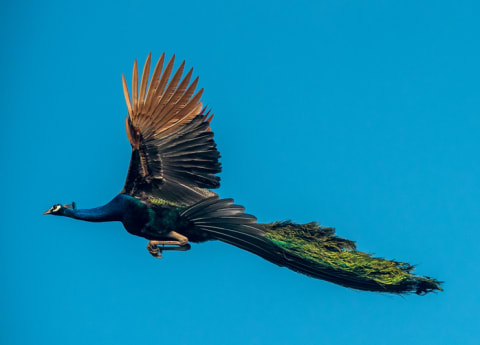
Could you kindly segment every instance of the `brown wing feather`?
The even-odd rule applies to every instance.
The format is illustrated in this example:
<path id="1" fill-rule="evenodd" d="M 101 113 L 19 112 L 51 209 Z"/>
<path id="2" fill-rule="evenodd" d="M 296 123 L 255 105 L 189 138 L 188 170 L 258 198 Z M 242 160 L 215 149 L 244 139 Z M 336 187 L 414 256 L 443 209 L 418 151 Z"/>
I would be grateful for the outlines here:
<path id="1" fill-rule="evenodd" d="M 149 54 L 145 63 L 144 68 L 142 74 L 140 90 L 140 94 L 139 99 L 140 99 L 140 103 L 139 107 L 143 110 L 145 98 L 146 88 L 147 88 L 149 75 L 150 70 L 150 66 L 151 54 Z"/>
<path id="2" fill-rule="evenodd" d="M 159 84 L 159 79 L 161 72 L 163 68 L 165 53 L 163 53 L 161 57 L 159 59 L 155 67 L 150 85 L 148 89 L 147 96 L 144 106 L 144 112 L 149 112 L 150 110 L 150 106 L 153 102 L 152 100 L 154 97 L 156 93 L 157 88 Z M 151 56 L 151 53 L 148 55 Z"/>

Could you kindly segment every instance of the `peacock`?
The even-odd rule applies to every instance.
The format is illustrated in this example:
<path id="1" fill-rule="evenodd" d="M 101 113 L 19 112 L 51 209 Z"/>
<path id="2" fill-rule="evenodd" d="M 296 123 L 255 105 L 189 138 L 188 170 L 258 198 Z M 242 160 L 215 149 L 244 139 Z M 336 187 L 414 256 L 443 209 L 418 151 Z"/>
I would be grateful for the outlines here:
<path id="1" fill-rule="evenodd" d="M 132 148 L 130 163 L 123 190 L 104 206 L 88 209 L 77 209 L 75 203 L 65 205 L 55 204 L 43 214 L 68 217 L 89 222 L 104 222 L 119 221 L 130 234 L 148 239 L 147 250 L 154 258 L 162 258 L 162 252 L 169 250 L 187 251 L 191 248 L 190 243 L 199 243 L 214 240 L 219 240 L 255 254 L 275 264 L 312 277 L 328 281 L 342 286 L 359 290 L 400 294 L 413 293 L 421 295 L 441 289 L 440 282 L 430 277 L 415 275 L 413 266 L 407 263 L 383 259 L 357 250 L 355 242 L 336 236 L 334 228 L 322 226 L 315 222 L 300 224 L 288 221 L 259 224 L 254 216 L 246 213 L 244 207 L 236 204 L 229 198 L 222 199 L 212 190 L 220 187 L 220 178 L 216 175 L 221 172 L 220 155 L 214 141 L 210 124 L 214 115 L 201 102 L 203 88 L 196 92 L 198 76 L 192 82 L 193 68 L 184 77 L 185 61 L 174 71 L 175 54 L 170 58 L 164 68 L 165 52 L 160 56 L 150 79 L 151 53 L 147 57 L 140 79 L 136 59 L 133 67 L 131 96 L 124 75 L 122 75 L 123 88 L 128 114 L 125 119 L 126 133 Z"/>

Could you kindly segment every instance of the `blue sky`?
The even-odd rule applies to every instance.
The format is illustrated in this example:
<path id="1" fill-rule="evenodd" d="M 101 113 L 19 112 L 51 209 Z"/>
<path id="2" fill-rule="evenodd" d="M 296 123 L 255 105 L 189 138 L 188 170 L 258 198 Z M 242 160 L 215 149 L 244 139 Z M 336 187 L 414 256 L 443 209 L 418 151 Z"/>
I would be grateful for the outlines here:
<path id="1" fill-rule="evenodd" d="M 480 31 L 478 2 L 416 1 L 343 1 L 246 1 L 239 2 L 207 1 L 22 2 L 4 4 L 1 15 L 2 69 L 2 186 L 0 248 L 2 282 L 1 291 L 0 336 L 3 344 L 266 344 L 478 344 L 479 304 L 480 163 L 478 158 L 480 125 Z M 130 153 L 123 123 L 126 112 L 121 86 L 121 73 L 130 76 L 134 57 L 142 64 L 150 50 L 156 60 L 164 51 L 186 61 L 200 77 L 200 86 L 205 88 L 204 99 L 217 114 L 212 125 L 223 161 L 221 196 L 234 198 L 263 222 L 286 219 L 302 222 L 315 220 L 337 229 L 337 234 L 357 241 L 360 250 L 417 264 L 417 272 L 445 281 L 444 292 L 423 297 L 385 295 L 353 291 L 279 268 L 250 254 L 221 243 L 196 244 L 190 252 L 168 252 L 161 261 L 149 257 L 144 239 L 132 237 L 118 223 L 92 224 L 40 215 L 54 203 L 76 201 L 80 208 L 102 205 L 122 190 Z"/>

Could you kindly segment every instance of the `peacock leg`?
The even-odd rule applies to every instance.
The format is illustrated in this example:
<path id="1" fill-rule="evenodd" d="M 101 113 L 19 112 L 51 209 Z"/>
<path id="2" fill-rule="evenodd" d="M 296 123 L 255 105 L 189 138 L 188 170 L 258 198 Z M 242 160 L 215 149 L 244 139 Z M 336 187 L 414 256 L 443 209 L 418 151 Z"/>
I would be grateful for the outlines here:
<path id="1" fill-rule="evenodd" d="M 188 243 L 188 238 L 174 231 L 171 231 L 164 236 L 174 239 L 172 240 L 161 240 L 163 241 L 153 240 L 149 241 L 148 246 L 147 244 L 147 249 L 151 255 L 157 258 L 162 258 L 162 251 L 167 250 L 186 251 L 190 249 L 190 245 Z M 160 248 L 159 245 L 176 245 L 179 247 L 168 247 Z"/>

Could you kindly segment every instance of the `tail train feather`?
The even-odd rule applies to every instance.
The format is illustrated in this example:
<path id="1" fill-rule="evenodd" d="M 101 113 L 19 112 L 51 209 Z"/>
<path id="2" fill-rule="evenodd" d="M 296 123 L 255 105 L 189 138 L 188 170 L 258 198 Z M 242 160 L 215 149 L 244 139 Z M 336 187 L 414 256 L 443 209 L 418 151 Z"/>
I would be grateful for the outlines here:
<path id="1" fill-rule="evenodd" d="M 357 250 L 355 242 L 335 236 L 334 228 L 322 227 L 314 222 L 306 224 L 296 224 L 288 221 L 268 224 L 263 224 L 267 237 L 286 252 L 294 262 L 299 262 L 302 266 L 306 264 L 316 273 L 314 277 L 327 280 L 340 285 L 362 290 L 396 293 L 407 293 L 414 292 L 418 294 L 423 294 L 437 290 L 441 290 L 440 282 L 434 279 L 413 274 L 414 266 L 404 262 L 399 262 L 375 257 L 371 255 Z"/>
<path id="2" fill-rule="evenodd" d="M 244 207 L 233 204 L 233 199 L 220 199 L 213 197 L 201 201 L 184 210 L 181 215 L 194 223 L 195 231 L 204 233 L 210 238 L 217 239 L 253 253 L 271 262 L 309 276 L 347 287 L 361 290 L 394 293 L 416 293 L 420 295 L 441 289 L 440 282 L 432 278 L 420 276 L 413 274 L 414 266 L 407 263 L 378 258 L 371 255 L 357 250 L 355 242 L 335 236 L 334 228 L 323 227 L 314 222 L 306 224 L 298 224 L 288 221 L 265 224 L 258 224 L 255 217 L 244 213 Z"/>

